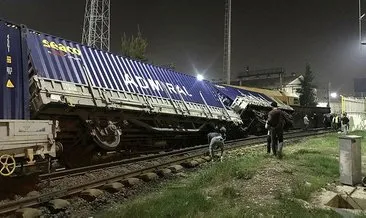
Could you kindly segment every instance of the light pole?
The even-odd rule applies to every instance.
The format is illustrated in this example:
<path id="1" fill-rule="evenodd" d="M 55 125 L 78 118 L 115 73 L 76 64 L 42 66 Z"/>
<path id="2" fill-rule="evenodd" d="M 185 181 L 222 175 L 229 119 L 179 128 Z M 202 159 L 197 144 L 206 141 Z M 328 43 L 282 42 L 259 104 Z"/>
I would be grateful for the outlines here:
<path id="1" fill-rule="evenodd" d="M 359 41 L 361 45 L 365 45 L 366 43 L 364 42 L 362 42 L 362 20 L 365 15 L 366 14 L 360 14 L 362 13 L 361 6 L 361 0 L 359 0 Z M 362 46 L 360 46 L 360 49 L 362 49 Z"/>
<path id="2" fill-rule="evenodd" d="M 227 77 L 227 84 L 230 85 L 231 77 L 231 0 L 225 0 L 225 14 L 224 33 L 224 52 L 223 71 Z"/>
<path id="3" fill-rule="evenodd" d="M 331 84 L 332 83 L 328 82 L 328 87 L 327 94 L 328 98 L 327 101 L 328 99 L 327 103 L 327 107 L 330 107 L 330 92 Z"/>

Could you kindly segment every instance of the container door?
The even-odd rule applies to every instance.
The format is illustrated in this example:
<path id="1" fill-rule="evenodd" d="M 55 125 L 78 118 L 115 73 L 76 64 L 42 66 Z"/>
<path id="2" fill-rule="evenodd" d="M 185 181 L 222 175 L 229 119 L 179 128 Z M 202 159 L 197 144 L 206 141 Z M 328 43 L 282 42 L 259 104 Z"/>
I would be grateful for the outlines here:
<path id="1" fill-rule="evenodd" d="M 19 27 L 15 25 L 4 22 L 5 21 L 0 20 L 0 119 L 27 119 L 28 117 L 27 113 L 28 103 L 28 87 L 25 88 L 25 82 L 29 81 L 24 77 L 22 52 L 21 31 Z"/>

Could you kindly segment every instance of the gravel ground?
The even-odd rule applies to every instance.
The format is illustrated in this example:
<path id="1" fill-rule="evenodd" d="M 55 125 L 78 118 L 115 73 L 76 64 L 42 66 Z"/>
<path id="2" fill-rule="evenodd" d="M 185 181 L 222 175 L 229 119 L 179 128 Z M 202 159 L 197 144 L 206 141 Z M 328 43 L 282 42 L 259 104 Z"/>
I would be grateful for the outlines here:
<path id="1" fill-rule="evenodd" d="M 185 173 L 173 174 L 167 178 L 160 178 L 156 181 L 144 182 L 132 188 L 125 188 L 123 192 L 113 193 L 104 192 L 104 195 L 91 202 L 89 202 L 79 197 L 75 197 L 68 199 L 71 205 L 66 211 L 62 211 L 55 214 L 51 213 L 48 208 L 45 207 L 41 208 L 44 213 L 44 217 L 50 217 L 54 218 L 63 217 L 91 217 L 103 210 L 113 207 L 134 197 L 138 195 L 142 195 L 158 189 L 164 186 L 166 182 L 172 179 L 176 179 L 187 176 L 186 174 L 197 170 L 199 167 L 192 169 L 186 169 Z"/>
<path id="2" fill-rule="evenodd" d="M 14 187 L 19 187 L 24 190 L 19 191 L 22 195 L 14 195 L 14 194 L 3 196 L 3 200 L 0 200 L 0 205 L 7 203 L 13 200 L 18 200 L 26 197 L 27 193 L 37 190 L 40 194 L 44 194 L 79 185 L 83 183 L 99 180 L 99 179 L 113 176 L 129 172 L 156 165 L 176 159 L 189 156 L 188 153 L 184 155 L 179 155 L 171 157 L 162 157 L 157 160 L 148 160 L 135 163 L 125 164 L 121 166 L 116 166 L 101 170 L 97 170 L 80 175 L 67 177 L 61 179 L 50 181 L 42 181 L 37 184 L 36 180 L 32 180 L 32 185 L 23 186 L 29 183 L 27 179 L 20 180 L 16 178 L 15 183 L 11 180 L 7 180 L 6 182 L 10 186 L 7 188 L 3 188 L 3 190 L 11 190 L 11 192 L 18 189 Z M 158 184 L 162 184 L 166 179 L 164 178 L 157 181 L 142 184 L 132 189 L 126 189 L 123 192 L 112 194 L 105 192 L 104 196 L 92 202 L 88 202 L 78 197 L 73 197 L 70 199 L 71 207 L 66 211 L 60 212 L 56 214 L 52 214 L 47 207 L 40 207 L 46 217 L 70 217 L 71 213 L 73 217 L 88 217 L 87 214 L 93 213 L 103 208 L 103 205 L 110 205 L 114 203 L 121 202 L 127 198 L 150 188 Z M 0 181 L 4 185 L 5 181 Z M 5 193 L 0 190 L 1 194 Z"/>
<path id="3" fill-rule="evenodd" d="M 111 207 L 115 203 L 124 201 L 132 196 L 153 190 L 157 187 L 164 185 L 165 178 L 153 182 L 143 183 L 137 187 L 125 189 L 123 192 L 112 194 L 105 192 L 104 196 L 92 202 L 88 202 L 78 197 L 74 197 L 70 199 L 71 207 L 66 211 L 55 214 L 51 214 L 49 210 L 45 207 L 41 208 L 45 212 L 45 217 L 70 217 L 71 213 L 73 217 L 87 217 L 105 208 Z M 42 194 L 60 190 L 78 185 L 81 183 L 94 181 L 99 179 L 140 169 L 146 167 L 156 165 L 165 162 L 174 160 L 172 157 L 163 157 L 157 160 L 152 160 L 142 161 L 138 163 L 125 164 L 121 166 L 112 167 L 108 169 L 101 170 L 97 170 L 93 172 L 89 172 L 82 175 L 67 177 L 49 182 L 42 182 L 38 184 L 36 189 Z M 243 149 L 228 152 L 228 156 L 235 155 L 242 155 Z M 263 179 L 272 177 L 267 174 L 260 177 L 259 181 L 263 181 Z M 184 177 L 188 176 L 184 174 L 173 175 L 173 177 Z M 174 158 L 181 158 L 189 155 L 178 155 Z M 0 204 L 9 202 L 9 200 L 1 200 Z M 264 196 L 264 199 L 272 199 L 272 196 Z M 19 199 L 23 197 L 19 195 L 18 195 L 12 197 Z M 244 150 L 249 149 L 255 149 L 262 146 L 262 145 L 255 148 L 244 148 Z M 272 169 L 266 172 L 275 172 L 277 171 Z M 201 166 L 193 170 L 197 169 L 205 165 L 201 165 Z"/>
<path id="4" fill-rule="evenodd" d="M 167 182 L 173 179 L 184 179 L 190 176 L 190 174 L 195 172 L 207 168 L 212 164 L 210 162 L 206 163 L 200 165 L 195 168 L 187 169 L 180 173 L 174 174 L 169 178 L 161 178 L 158 180 L 140 184 L 140 185 L 131 189 L 126 188 L 124 192 L 113 194 L 108 193 L 99 199 L 91 203 L 89 203 L 80 198 L 76 198 L 72 199 L 72 207 L 68 208 L 67 215 L 71 217 L 92 217 L 104 210 L 113 208 L 118 207 L 121 203 L 132 200 L 138 196 L 143 196 L 148 193 L 158 190 L 165 186 Z M 254 179 L 256 183 L 260 183 L 266 186 L 270 186 L 274 184 L 265 183 L 266 178 L 272 173 L 279 174 L 278 170 L 268 169 L 258 175 Z M 248 149 L 252 149 L 263 148 L 263 145 L 259 145 L 254 148 L 244 148 L 226 152 L 226 158 L 245 155 Z M 269 200 L 273 199 L 272 193 L 269 193 L 269 195 L 265 194 L 260 200 Z M 240 183 L 240 187 L 236 187 L 240 190 L 240 188 L 245 188 L 246 186 L 250 186 L 253 181 L 248 181 L 248 183 L 244 185 Z M 49 217 L 57 217 L 58 214 Z M 208 192 L 215 190 L 206 190 Z M 257 201 L 259 199 L 252 199 Z M 278 162 L 275 159 L 274 162 Z M 257 192 L 252 194 L 258 194 Z M 220 189 L 214 189 L 217 190 L 222 190 Z"/>
<path id="5" fill-rule="evenodd" d="M 112 194 L 107 192 L 101 197 L 92 202 L 88 202 L 78 197 L 73 197 L 69 199 L 71 206 L 65 211 L 52 214 L 47 207 L 41 207 L 45 217 L 90 217 L 99 212 L 105 209 L 113 207 L 118 203 L 124 202 L 135 196 L 150 192 L 160 187 L 164 186 L 166 181 L 170 178 L 161 178 L 156 181 L 144 182 L 137 186 L 132 188 L 125 188 L 124 191 Z M 50 183 L 42 182 L 38 184 L 37 190 L 42 194 L 60 190 L 78 185 L 81 183 L 94 181 L 99 179 L 140 169 L 146 167 L 156 165 L 165 162 L 174 160 L 170 157 L 163 157 L 157 160 L 148 160 L 137 163 L 126 164 L 122 166 L 111 167 L 111 168 L 87 173 L 83 175 L 74 176 L 67 178 L 67 177 L 57 180 L 51 181 Z M 283 172 L 289 170 L 275 168 L 273 169 L 268 169 L 264 170 L 258 174 L 253 179 L 262 184 L 267 190 L 271 190 L 271 188 L 266 186 L 274 184 L 269 181 L 262 183 L 272 177 L 276 177 L 277 174 L 283 174 Z M 259 145 L 254 148 L 243 148 L 227 152 L 227 159 L 231 156 L 240 156 L 245 154 L 247 149 L 252 149 L 263 148 L 263 145 Z M 261 201 L 271 201 L 274 197 L 273 193 L 269 192 L 261 196 Z M 171 175 L 172 178 L 188 177 L 186 173 L 182 173 Z M 194 171 L 200 168 L 207 166 L 207 163 L 193 169 L 186 169 L 186 172 Z M 189 155 L 179 155 L 175 157 L 181 158 Z M 8 202 L 10 200 L 2 200 L 0 204 Z M 277 160 L 273 160 L 273 165 L 276 165 Z M 15 196 L 18 199 L 23 197 L 21 196 Z M 260 193 L 253 193 L 253 195 L 257 195 Z M 239 189 L 245 187 L 237 187 Z M 283 181 L 278 181 L 281 182 L 287 182 Z"/>
<path id="6" fill-rule="evenodd" d="M 172 157 L 163 157 L 158 160 L 151 160 L 143 161 L 136 163 L 125 164 L 121 166 L 117 166 L 106 169 L 93 171 L 94 172 L 89 172 L 82 175 L 67 177 L 49 182 L 45 181 L 39 183 L 36 189 L 42 194 L 48 193 L 64 189 L 68 187 L 72 187 L 78 185 L 82 183 L 90 182 L 98 180 L 101 178 L 111 177 L 116 175 L 125 173 L 160 164 L 165 162 L 174 160 L 176 157 L 170 158 Z"/>

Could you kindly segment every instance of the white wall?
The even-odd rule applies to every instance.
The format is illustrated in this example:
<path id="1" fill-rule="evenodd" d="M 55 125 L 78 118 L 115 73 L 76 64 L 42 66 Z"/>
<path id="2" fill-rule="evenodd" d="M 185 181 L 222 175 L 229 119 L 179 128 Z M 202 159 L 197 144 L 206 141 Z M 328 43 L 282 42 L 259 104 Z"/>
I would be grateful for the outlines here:
<path id="1" fill-rule="evenodd" d="M 342 112 L 342 106 L 340 101 L 336 102 L 330 102 L 331 113 L 341 114 Z"/>
<path id="2" fill-rule="evenodd" d="M 351 131 L 356 130 L 366 130 L 366 100 L 363 98 L 343 97 L 341 104 L 342 112 L 346 112 L 350 121 L 350 129 Z"/>

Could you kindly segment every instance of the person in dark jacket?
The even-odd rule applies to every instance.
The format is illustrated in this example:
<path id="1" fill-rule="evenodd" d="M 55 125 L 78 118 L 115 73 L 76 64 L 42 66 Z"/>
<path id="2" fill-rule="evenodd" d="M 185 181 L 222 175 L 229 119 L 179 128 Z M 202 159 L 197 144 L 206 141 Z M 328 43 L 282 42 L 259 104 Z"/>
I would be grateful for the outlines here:
<path id="1" fill-rule="evenodd" d="M 328 128 L 332 126 L 332 114 L 328 113 L 326 114 L 324 114 L 323 117 L 323 122 L 324 128 Z"/>
<path id="2" fill-rule="evenodd" d="M 283 139 L 283 129 L 286 123 L 287 116 L 286 116 L 285 112 L 281 111 L 277 106 L 277 102 L 272 102 L 271 105 L 273 109 L 269 112 L 267 122 L 270 127 L 271 139 L 272 150 L 277 152 L 274 152 L 274 155 L 278 155 L 278 158 L 282 159 Z"/>
<path id="3" fill-rule="evenodd" d="M 349 118 L 347 117 L 347 113 L 344 113 L 341 119 L 342 127 L 343 132 L 346 134 L 348 134 L 349 128 Z"/>
<path id="4" fill-rule="evenodd" d="M 342 118 L 342 114 L 339 114 L 338 118 L 337 129 L 338 130 L 340 130 L 341 132 L 342 128 L 342 121 L 341 123 Z"/>

